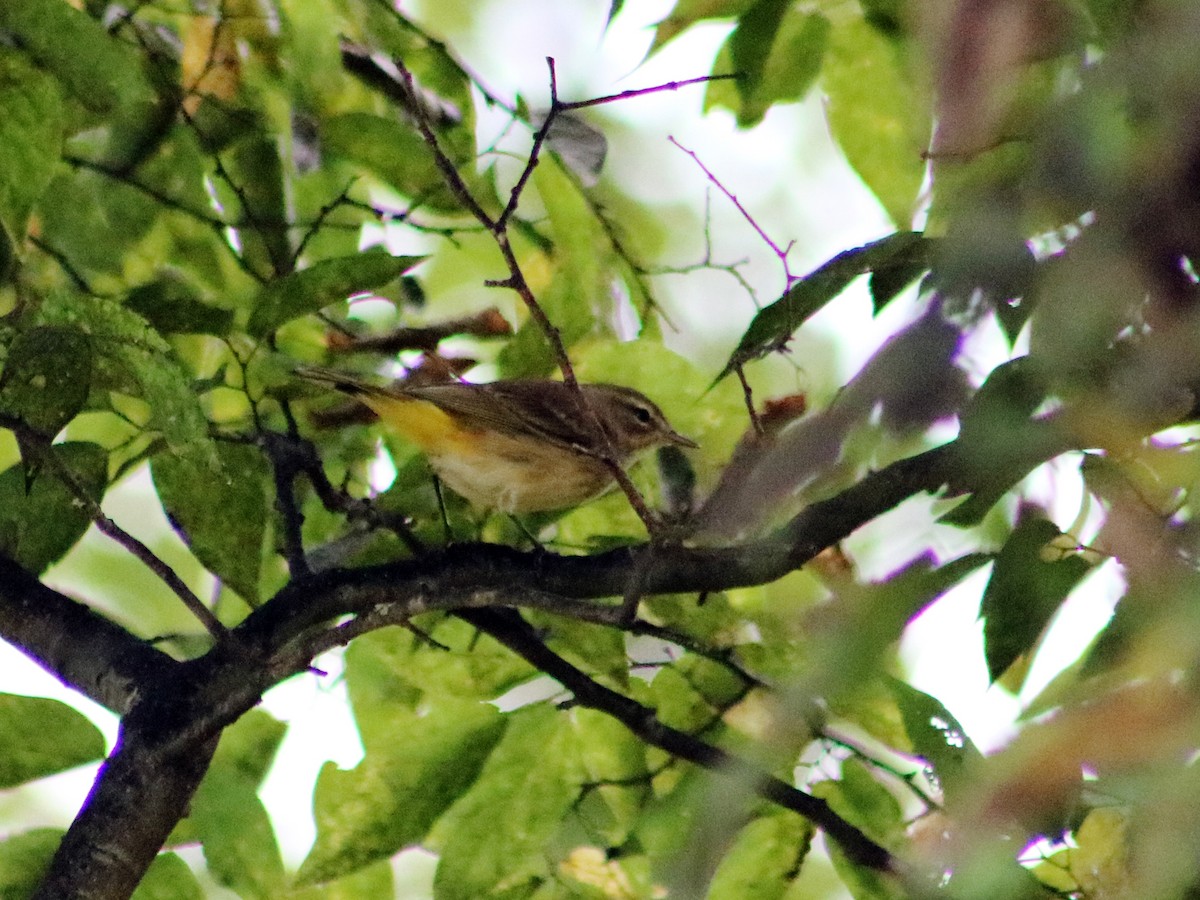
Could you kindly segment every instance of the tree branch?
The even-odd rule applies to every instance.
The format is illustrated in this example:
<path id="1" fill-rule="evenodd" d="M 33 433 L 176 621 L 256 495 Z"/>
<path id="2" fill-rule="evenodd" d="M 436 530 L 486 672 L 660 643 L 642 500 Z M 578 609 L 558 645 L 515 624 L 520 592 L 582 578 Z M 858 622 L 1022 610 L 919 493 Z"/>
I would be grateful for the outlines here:
<path id="1" fill-rule="evenodd" d="M 644 742 L 709 770 L 740 779 L 758 795 L 803 816 L 835 840 L 849 858 L 858 864 L 881 871 L 898 872 L 899 862 L 885 849 L 837 814 L 822 800 L 799 790 L 727 751 L 665 724 L 657 716 L 655 710 L 602 685 L 549 649 L 536 635 L 533 629 L 516 612 L 493 609 L 460 611 L 459 616 L 484 631 L 571 691 L 578 703 L 614 717 Z"/>
<path id="2" fill-rule="evenodd" d="M 175 663 L 170 657 L 84 605 L 40 583 L 35 577 L 9 558 L 0 555 L 0 637 L 17 648 L 69 687 L 118 714 L 126 713 L 139 693 L 153 688 L 167 678 Z"/>

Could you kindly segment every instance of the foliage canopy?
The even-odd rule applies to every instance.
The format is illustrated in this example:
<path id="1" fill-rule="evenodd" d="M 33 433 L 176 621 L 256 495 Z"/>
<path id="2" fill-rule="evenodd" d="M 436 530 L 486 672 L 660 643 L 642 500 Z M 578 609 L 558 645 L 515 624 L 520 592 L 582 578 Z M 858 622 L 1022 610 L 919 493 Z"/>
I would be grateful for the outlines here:
<path id="1" fill-rule="evenodd" d="M 586 99 L 562 97 L 553 60 L 539 101 L 484 83 L 428 20 L 379 0 L 224 0 L 213 3 L 4 0 L 0 23 L 0 636 L 121 719 L 121 732 L 70 830 L 15 830 L 0 843 L 0 897 L 201 897 L 206 878 L 244 897 L 385 897 L 403 890 L 391 861 L 408 847 L 436 853 L 435 897 L 802 897 L 1192 897 L 1197 891 L 1198 622 L 1194 490 L 1200 347 L 1200 72 L 1193 62 L 1200 10 L 1184 0 L 961 0 L 935 12 L 896 0 L 798 4 L 783 0 L 679 0 L 654 31 L 651 56 L 716 20 L 728 28 L 708 79 Z M 832 138 L 894 227 L 797 277 L 774 243 L 787 283 L 711 360 L 672 351 L 663 274 L 738 267 L 679 263 L 657 209 L 606 175 L 605 114 L 615 105 L 669 90 L 752 129 L 783 106 L 820 93 Z M 412 378 L 556 376 L 627 384 L 649 393 L 702 450 L 635 467 L 621 488 L 586 506 L 516 525 L 439 494 L 411 447 L 291 377 L 296 361 L 378 372 L 399 360 Z M 1007 747 L 982 753 L 946 706 L 905 679 L 897 643 L 931 603 L 977 584 L 985 661 L 994 690 L 1019 694 L 1059 614 L 1119 584 L 1115 615 L 1024 710 Z M 312 792 L 317 841 L 297 870 L 286 866 L 259 791 L 288 727 L 256 706 L 267 689 L 306 670 L 336 657 L 364 754 L 352 770 L 326 764 Z M 812 319 L 864 285 L 877 316 L 908 309 L 904 323 L 834 397 L 798 394 L 773 365 Z M 0 787 L 7 789 L 105 756 L 104 740 L 86 717 L 53 700 L 0 695 Z M 139 523 L 110 515 L 104 500 L 145 474 L 188 553 L 139 539 Z M 93 564 L 91 596 L 55 589 L 56 571 Z M 741 173 L 709 174 L 716 202 L 733 199 Z M 113 542 L 98 564 L 80 541 L 92 526 Z"/>

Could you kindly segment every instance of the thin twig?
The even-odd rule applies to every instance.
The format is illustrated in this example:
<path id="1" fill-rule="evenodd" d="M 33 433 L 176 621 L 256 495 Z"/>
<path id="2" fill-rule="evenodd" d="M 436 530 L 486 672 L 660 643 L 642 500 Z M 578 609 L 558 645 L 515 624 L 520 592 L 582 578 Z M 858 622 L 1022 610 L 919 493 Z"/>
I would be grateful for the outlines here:
<path id="1" fill-rule="evenodd" d="M 98 530 L 119 544 L 136 557 L 162 581 L 184 604 L 215 640 L 220 641 L 229 633 L 227 629 L 169 565 L 154 553 L 148 546 L 115 523 L 102 509 L 100 505 L 88 492 L 69 468 L 57 457 L 52 447 L 46 455 L 55 473 L 69 489 L 74 497 L 85 507 Z"/>
<path id="2" fill-rule="evenodd" d="M 679 149 L 689 156 L 704 173 L 708 180 L 730 200 L 743 217 L 778 258 L 783 266 L 786 282 L 788 288 L 797 279 L 791 274 L 787 257 L 795 243 L 794 241 L 789 242 L 786 248 L 782 248 L 770 238 L 762 227 L 741 203 L 737 196 L 730 191 L 700 159 L 697 153 L 685 147 L 673 136 L 669 136 L 668 140 Z"/>

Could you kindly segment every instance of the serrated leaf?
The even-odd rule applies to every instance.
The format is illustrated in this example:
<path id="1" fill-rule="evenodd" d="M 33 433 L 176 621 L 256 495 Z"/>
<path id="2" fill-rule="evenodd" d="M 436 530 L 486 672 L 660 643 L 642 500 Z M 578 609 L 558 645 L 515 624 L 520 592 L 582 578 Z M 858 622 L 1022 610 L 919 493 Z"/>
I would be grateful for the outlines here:
<path id="1" fill-rule="evenodd" d="M 39 778 L 102 759 L 105 753 L 104 737 L 96 726 L 82 714 L 62 702 L 45 698 L 0 694 L 0 788 L 9 788 Z"/>
<path id="2" fill-rule="evenodd" d="M 36 202 L 48 186 L 61 155 L 64 120 L 62 97 L 54 80 L 31 65 L 16 52 L 0 45 L 0 146 L 5 150 L 0 156 L 0 229 L 19 242 L 24 239 L 30 214 Z"/>
<path id="3" fill-rule="evenodd" d="M 257 602 L 263 555 L 262 549 L 268 516 L 268 503 L 271 493 L 267 465 L 260 452 L 250 446 L 216 443 L 216 465 L 167 452 L 158 454 L 151 460 L 151 469 L 160 499 L 172 523 L 199 561 L 249 603 Z"/>
<path id="4" fill-rule="evenodd" d="M 962 776 L 966 767 L 983 758 L 957 720 L 940 701 L 900 680 L 889 677 L 886 682 L 896 700 L 906 731 L 916 753 L 928 762 L 937 780 L 949 795 L 965 783 Z"/>
<path id="5" fill-rule="evenodd" d="M 433 823 L 474 782 L 491 751 L 505 731 L 505 718 L 492 706 L 484 702 L 444 701 L 423 713 L 397 711 L 392 720 L 394 740 L 371 747 L 357 767 L 346 772 L 329 763 L 320 772 L 314 794 L 314 813 L 317 824 L 317 839 L 297 878 L 304 884 L 322 882 L 360 869 L 373 862 L 388 858 L 406 846 L 422 840 Z"/>
<path id="6" fill-rule="evenodd" d="M 578 797 L 582 776 L 578 761 L 577 738 L 557 709 L 546 705 L 526 707 L 510 715 L 506 734 L 489 757 L 475 783 L 438 822 L 430 842 L 441 856 L 435 879 L 435 895 L 447 897 L 482 897 L 505 892 L 521 895 L 548 876 L 554 861 L 548 857 L 546 844 Z"/>
<path id="7" fill-rule="evenodd" d="M 403 274 L 424 260 L 423 256 L 393 256 L 380 246 L 375 246 L 357 255 L 320 261 L 307 269 L 275 280 L 266 285 L 258 294 L 247 327 L 253 337 L 262 337 L 290 320 L 315 312 L 331 304 L 384 285 Z"/>
<path id="8" fill-rule="evenodd" d="M 50 862 L 60 843 L 64 832 L 58 829 L 36 829 L 13 835 L 0 842 L 0 897 L 13 899 L 32 897 L 49 866 Z"/>
<path id="9" fill-rule="evenodd" d="M 805 321 L 842 292 L 857 277 L 881 269 L 891 270 L 898 266 L 910 266 L 917 247 L 926 239 L 919 232 L 898 232 L 874 242 L 840 253 L 795 283 L 781 298 L 758 312 L 725 367 L 716 380 L 721 380 L 741 365 L 783 348 L 791 336 Z"/>
<path id="10" fill-rule="evenodd" d="M 925 176 L 925 157 L 932 129 L 929 104 L 918 88 L 919 82 L 904 64 L 905 45 L 884 35 L 864 19 L 841 21 L 831 34 L 820 81 L 828 97 L 827 112 L 831 130 L 847 159 L 899 228 L 910 227 L 917 197 Z"/>
<path id="11" fill-rule="evenodd" d="M 67 553 L 84 534 L 92 522 L 90 512 L 69 487 L 60 480 L 53 467 L 41 467 L 41 473 L 29 483 L 24 466 L 15 465 L 0 473 L 0 550 L 31 572 L 40 573 Z M 107 453 L 103 448 L 91 443 L 62 443 L 49 448 L 60 464 L 68 469 L 87 495 L 99 502 L 107 484 Z"/>
<path id="12" fill-rule="evenodd" d="M 51 439 L 78 414 L 86 401 L 91 381 L 93 351 L 89 336 L 78 328 L 67 326 L 39 326 L 17 334 L 9 348 L 0 376 L 0 414 L 11 416 L 41 435 Z"/>
<path id="13" fill-rule="evenodd" d="M 204 900 L 204 891 L 185 861 L 173 853 L 160 853 L 152 862 L 130 900 Z"/>
<path id="14" fill-rule="evenodd" d="M 153 92 L 145 78 L 138 58 L 131 48 L 109 35 L 99 22 L 62 0 L 6 0 L 0 6 L 0 28 L 15 35 L 19 46 L 41 66 L 55 75 L 78 101 L 94 112 L 104 113 L 139 104 L 149 104 L 153 99 Z"/>
<path id="15" fill-rule="evenodd" d="M 997 557 L 982 600 L 980 615 L 984 622 L 984 647 L 990 678 L 994 683 L 1022 655 L 1029 652 L 1066 597 L 1091 569 L 1091 565 L 1078 554 L 1061 555 L 1048 545 L 1062 534 L 1051 521 L 1038 517 L 1028 517 L 1019 522 Z"/>

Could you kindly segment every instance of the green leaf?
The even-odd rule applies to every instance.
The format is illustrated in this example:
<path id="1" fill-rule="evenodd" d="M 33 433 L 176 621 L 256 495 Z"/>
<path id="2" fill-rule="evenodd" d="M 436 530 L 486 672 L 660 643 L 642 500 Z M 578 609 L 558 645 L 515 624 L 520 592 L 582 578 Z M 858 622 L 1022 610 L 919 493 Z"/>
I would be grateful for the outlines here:
<path id="1" fill-rule="evenodd" d="M 556 708 L 542 704 L 511 713 L 508 729 L 473 785 L 437 823 L 430 843 L 441 855 L 435 878 L 435 896 L 445 897 L 526 896 L 531 889 L 548 877 L 555 862 L 546 845 L 578 797 L 582 779 L 576 735 Z"/>
<path id="2" fill-rule="evenodd" d="M 56 700 L 0 693 L 0 788 L 9 788 L 39 778 L 101 759 L 105 753 L 105 742 L 103 736 L 93 723 L 76 710 Z"/>
<path id="3" fill-rule="evenodd" d="M 783 900 L 800 875 L 802 865 L 808 854 L 814 833 L 812 824 L 792 812 L 780 812 L 752 820 L 741 831 L 716 871 L 707 896 L 708 900 Z"/>
<path id="4" fill-rule="evenodd" d="M 257 603 L 269 502 L 271 495 L 269 468 L 257 448 L 220 442 L 216 444 L 216 465 L 167 452 L 158 454 L 151 460 L 151 469 L 160 499 L 172 522 L 198 560 L 249 603 Z"/>
<path id="5" fill-rule="evenodd" d="M 1063 533 L 1051 522 L 1036 515 L 1021 519 L 998 556 L 982 600 L 980 615 L 984 622 L 984 648 L 991 680 L 995 683 L 1018 658 L 1030 651 L 1061 604 L 1092 567 L 1083 557 L 1075 553 L 1065 554 L 1051 545 Z"/>
<path id="6" fill-rule="evenodd" d="M 55 81 L 31 65 L 17 53 L 0 46 L 0 144 L 5 150 L 0 156 L 0 228 L 18 242 L 24 239 L 28 220 L 35 203 L 48 186 L 61 155 L 64 120 L 62 99 Z"/>
<path id="7" fill-rule="evenodd" d="M 29 485 L 25 467 L 15 465 L 0 473 L 0 550 L 31 572 L 40 573 L 67 553 L 84 534 L 92 522 L 88 509 L 78 501 L 75 494 L 57 475 L 53 467 L 45 469 Z M 107 483 L 107 453 L 103 448 L 91 443 L 61 443 L 49 448 L 60 464 L 68 469 L 87 495 L 99 502 Z"/>
<path id="8" fill-rule="evenodd" d="M 983 758 L 957 720 L 938 699 L 920 691 L 903 681 L 888 677 L 887 684 L 896 700 L 906 731 L 916 753 L 929 764 L 938 782 L 949 795 L 966 784 L 964 777 L 966 767 Z"/>
<path id="9" fill-rule="evenodd" d="M 346 652 L 346 678 L 351 704 L 362 741 L 367 751 L 394 744 L 394 719 L 423 701 L 437 706 L 449 700 L 489 701 L 531 677 L 533 668 L 493 640 L 457 618 L 441 621 L 429 634 L 436 646 L 399 627 L 379 630 L 355 640 Z"/>
<path id="10" fill-rule="evenodd" d="M 269 818 L 256 793 L 255 783 L 233 768 L 213 765 L 193 798 L 189 818 L 202 844 L 208 867 L 218 882 L 250 900 L 271 900 L 280 896 L 284 881 L 284 869 Z"/>
<path id="11" fill-rule="evenodd" d="M 355 163 L 389 184 L 402 194 L 434 210 L 442 212 L 460 212 L 463 207 L 456 195 L 448 188 L 429 148 L 412 126 L 402 124 L 394 120 L 361 112 L 351 112 L 325 120 L 321 125 L 322 148 L 326 152 Z"/>
<path id="12" fill-rule="evenodd" d="M 13 417 L 39 434 L 51 439 L 78 414 L 86 401 L 91 381 L 93 361 L 92 344 L 87 334 L 72 326 L 40 326 L 19 333 L 10 346 L 0 377 L 0 414 Z"/>
<path id="13" fill-rule="evenodd" d="M 233 325 L 234 314 L 232 310 L 215 307 L 204 300 L 200 292 L 182 275 L 169 270 L 151 281 L 134 288 L 126 297 L 125 306 L 144 318 L 161 334 L 205 334 L 220 336 L 227 334 Z"/>
<path id="14" fill-rule="evenodd" d="M 289 237 L 289 210 L 278 140 L 273 134 L 255 132 L 236 143 L 226 154 L 229 176 L 238 186 L 237 196 L 227 198 L 228 204 L 237 203 L 241 208 L 241 217 L 249 224 L 237 230 L 243 258 L 255 271 L 269 275 L 289 272 L 292 268 L 292 249 Z"/>
<path id="15" fill-rule="evenodd" d="M 865 764 L 855 758 L 843 762 L 841 778 L 835 781 L 822 781 L 813 786 L 812 794 L 827 801 L 835 812 L 887 846 L 889 837 L 897 837 L 904 830 L 899 803 L 874 777 Z M 837 844 L 830 843 L 829 848 L 834 868 L 855 900 L 900 900 L 909 896 L 897 879 L 849 860 Z"/>
<path id="16" fill-rule="evenodd" d="M 657 24 L 653 42 L 646 56 L 652 55 L 672 39 L 698 22 L 716 19 L 731 19 L 740 17 L 756 4 L 759 0 L 678 0 L 669 15 Z"/>
<path id="17" fill-rule="evenodd" d="M 905 44 L 888 38 L 861 18 L 840 22 L 830 37 L 828 53 L 821 75 L 822 85 L 828 97 L 827 113 L 832 133 L 850 163 L 900 229 L 910 226 L 926 167 L 924 155 L 930 139 L 932 125 L 927 99 L 919 88 L 919 81 L 904 63 Z"/>
<path id="18" fill-rule="evenodd" d="M 298 876 L 302 883 L 324 882 L 393 855 L 405 846 L 421 841 L 437 818 L 471 786 L 505 729 L 505 718 L 488 703 L 446 700 L 423 712 L 398 711 L 392 716 L 393 741 L 371 747 L 358 767 L 344 772 L 328 762 L 319 775 L 314 795 L 314 813 L 317 824 L 317 839 Z"/>
<path id="19" fill-rule="evenodd" d="M 902 231 L 860 247 L 844 251 L 792 285 L 782 297 L 757 313 L 725 367 L 716 380 L 721 380 L 742 364 L 783 348 L 792 335 L 805 321 L 838 295 L 858 276 L 879 270 L 911 269 L 927 250 L 922 247 L 926 239 L 920 233 Z"/>
<path id="20" fill-rule="evenodd" d="M 995 368 L 962 414 L 959 442 L 961 458 L 970 466 L 971 474 L 963 478 L 972 495 L 942 517 L 939 521 L 961 527 L 976 526 L 996 502 L 1040 463 L 1063 451 L 1060 440 L 1053 434 L 1048 434 L 1031 416 L 1047 397 L 1047 388 L 1036 364 L 1027 357 L 1020 357 Z"/>
<path id="21" fill-rule="evenodd" d="M 132 896 L 130 900 L 204 900 L 204 891 L 186 863 L 174 853 L 160 853 L 153 861 Z"/>
<path id="22" fill-rule="evenodd" d="M 286 733 L 287 725 L 261 709 L 252 709 L 244 714 L 223 732 L 212 765 L 235 772 L 254 785 L 259 786 L 267 774 Z"/>
<path id="23" fill-rule="evenodd" d="M 100 23 L 61 0 L 6 0 L 0 6 L 0 30 L 11 32 L 16 37 L 18 45 L 42 67 L 55 75 L 82 105 L 93 112 L 110 113 L 120 108 L 153 102 L 153 92 L 144 76 L 138 56 L 131 47 L 110 36 Z"/>
<path id="24" fill-rule="evenodd" d="M 145 401 L 150 411 L 149 424 L 163 435 L 172 451 L 198 459 L 212 458 L 213 445 L 201 405 L 190 381 L 164 339 L 145 319 L 113 300 L 58 292 L 49 297 L 40 310 L 40 319 L 47 324 L 73 325 L 88 334 L 96 354 L 95 384 L 136 396 Z"/>
<path id="25" fill-rule="evenodd" d="M 375 246 L 357 255 L 320 261 L 307 269 L 272 281 L 263 288 L 256 299 L 247 328 L 252 337 L 262 337 L 290 320 L 315 312 L 333 303 L 382 286 L 403 274 L 424 260 L 423 256 L 393 256 L 380 246 Z"/>
<path id="26" fill-rule="evenodd" d="M 64 832 L 58 829 L 45 828 L 32 830 L 10 836 L 0 843 L 0 896 L 8 900 L 21 900 L 32 896 L 41 882 L 60 843 Z"/>
<path id="27" fill-rule="evenodd" d="M 714 64 L 713 74 L 737 73 L 738 77 L 731 90 L 729 81 L 712 81 L 705 99 L 705 110 L 717 105 L 729 107 L 736 112 L 739 126 L 750 127 L 758 123 L 774 103 L 799 100 L 808 92 L 820 71 L 830 31 L 829 21 L 822 14 L 801 12 L 788 0 L 760 0 L 739 19 L 738 26 L 730 36 Z"/>

